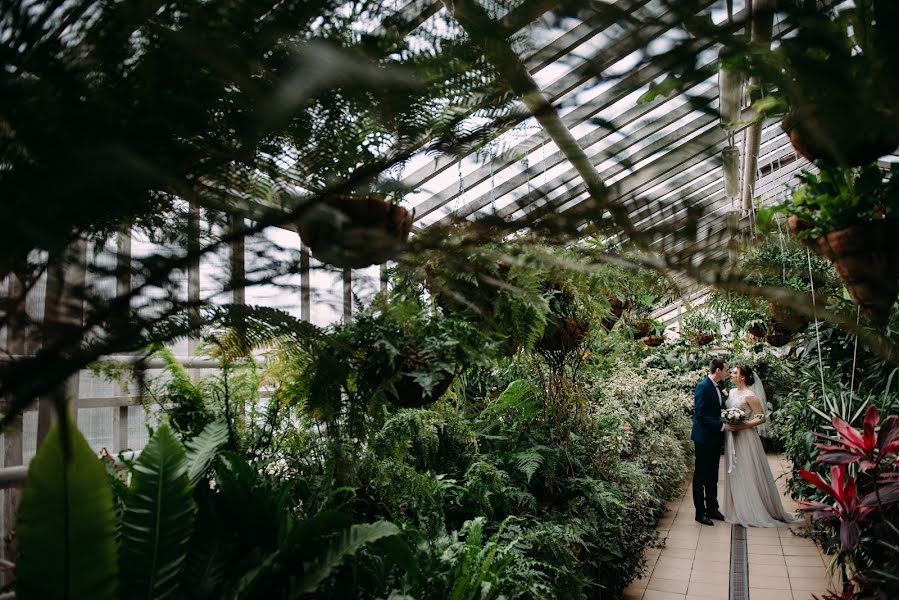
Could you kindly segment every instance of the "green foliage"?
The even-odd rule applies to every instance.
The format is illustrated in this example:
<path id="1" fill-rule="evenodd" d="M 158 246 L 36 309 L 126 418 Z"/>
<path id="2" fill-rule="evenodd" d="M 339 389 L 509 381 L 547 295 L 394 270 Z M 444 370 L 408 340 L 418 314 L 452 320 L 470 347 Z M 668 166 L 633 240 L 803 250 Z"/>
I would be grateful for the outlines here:
<path id="1" fill-rule="evenodd" d="M 816 293 L 824 296 L 836 294 L 841 288 L 835 273 L 828 262 L 815 254 L 811 254 L 811 274 L 809 268 L 809 255 L 805 249 L 792 243 L 782 236 L 769 238 L 742 253 L 735 266 L 735 273 L 747 284 L 759 287 L 774 287 L 810 293 L 813 282 Z M 793 332 L 804 327 L 805 320 L 784 307 L 780 307 L 762 298 L 745 295 L 729 290 L 717 290 L 712 292 L 706 304 L 712 313 L 729 322 L 735 330 L 742 331 L 757 325 L 764 333 L 784 325 Z"/>
<path id="2" fill-rule="evenodd" d="M 828 233 L 864 223 L 899 217 L 899 179 L 896 175 L 897 167 L 892 167 L 886 176 L 875 163 L 864 167 L 854 169 L 822 168 L 817 174 L 804 171 L 798 176 L 802 184 L 794 190 L 791 202 L 772 209 L 794 215 L 803 221 L 803 225 L 798 234 L 799 239 L 814 240 Z"/>
<path id="3" fill-rule="evenodd" d="M 170 349 L 162 346 L 155 349 L 155 355 L 163 359 L 169 380 L 159 384 L 155 390 L 151 390 L 151 394 L 155 396 L 158 403 L 167 412 L 169 420 L 174 430 L 185 437 L 191 437 L 199 433 L 214 417 L 211 409 L 202 391 L 191 379 L 190 375 L 175 357 Z"/>
<path id="4" fill-rule="evenodd" d="M 401 531 L 393 524 L 382 520 L 374 523 L 354 525 L 345 530 L 329 545 L 311 561 L 303 565 L 303 575 L 302 582 L 296 589 L 297 594 L 309 594 L 315 592 L 322 583 L 328 579 L 343 562 L 347 558 L 357 553 L 366 546 L 385 538 L 398 535 Z M 302 540 L 302 536 L 291 536 L 290 544 L 309 544 L 312 540 Z"/>
<path id="5" fill-rule="evenodd" d="M 187 442 L 186 447 L 188 467 L 188 479 L 192 487 L 196 486 L 205 475 L 215 458 L 218 451 L 228 440 L 228 427 L 225 421 L 216 421 L 206 426 L 202 432 Z"/>
<path id="6" fill-rule="evenodd" d="M 123 598 L 165 598 L 177 595 L 180 575 L 183 568 L 189 542 L 194 529 L 196 506 L 192 496 L 192 483 L 188 476 L 187 457 L 183 448 L 168 426 L 164 424 L 158 428 L 134 465 L 130 493 L 126 498 L 121 524 L 121 541 L 120 568 L 123 580 L 129 583 L 123 589 Z"/>
<path id="7" fill-rule="evenodd" d="M 720 332 L 720 326 L 709 314 L 699 311 L 693 311 L 683 318 L 683 332 L 687 337 L 697 335 L 702 335 L 706 334 L 713 335 L 718 335 Z"/>
<path id="8" fill-rule="evenodd" d="M 16 524 L 19 554 L 16 566 L 16 596 L 24 599 L 77 598 L 113 599 L 117 597 L 119 583 L 115 531 L 115 515 L 112 493 L 103 467 L 73 423 L 69 422 L 53 426 L 30 464 Z"/>

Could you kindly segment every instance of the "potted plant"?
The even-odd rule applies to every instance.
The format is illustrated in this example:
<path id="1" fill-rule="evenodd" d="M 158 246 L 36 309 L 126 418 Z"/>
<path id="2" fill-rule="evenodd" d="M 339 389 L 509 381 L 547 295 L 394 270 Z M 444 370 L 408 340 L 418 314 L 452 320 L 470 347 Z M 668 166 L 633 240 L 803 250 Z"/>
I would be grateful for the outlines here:
<path id="1" fill-rule="evenodd" d="M 602 327 L 607 330 L 611 330 L 621 318 L 626 310 L 632 307 L 632 299 L 629 297 L 610 296 L 607 298 L 610 314 L 602 318 L 601 323 Z"/>
<path id="2" fill-rule="evenodd" d="M 465 367 L 481 363 L 489 353 L 492 342 L 474 325 L 464 320 L 441 317 L 420 304 L 416 298 L 378 296 L 369 309 L 359 311 L 351 322 L 334 326 L 327 336 L 316 347 L 309 369 L 312 378 L 310 403 L 328 401 L 338 404 L 344 396 L 362 403 L 385 401 L 403 407 L 420 407 L 437 401 L 449 388 L 457 374 Z"/>
<path id="3" fill-rule="evenodd" d="M 894 166 L 886 176 L 875 164 L 856 169 L 822 168 L 818 174 L 804 171 L 800 176 L 802 183 L 794 192 L 790 202 L 774 208 L 770 212 L 784 211 L 793 219 L 795 235 L 813 246 L 830 261 L 853 299 L 874 323 L 885 324 L 899 291 L 899 183 Z"/>
<path id="4" fill-rule="evenodd" d="M 857 0 L 853 9 L 823 10 L 813 3 L 800 3 L 784 8 L 784 19 L 795 28 L 796 34 L 785 38 L 773 49 L 753 48 L 728 54 L 729 61 L 761 80 L 768 89 L 776 90 L 773 95 L 761 99 L 755 106 L 763 116 L 783 114 L 782 126 L 797 151 L 810 160 L 829 165 L 856 166 L 867 164 L 896 149 L 899 143 L 899 68 L 892 33 L 898 14 L 893 0 Z"/>
<path id="5" fill-rule="evenodd" d="M 586 339 L 590 331 L 590 323 L 574 291 L 569 286 L 556 286 L 547 281 L 544 285 L 548 299 L 549 311 L 544 332 L 535 347 L 540 351 L 559 352 L 566 353 L 574 350 Z"/>
<path id="6" fill-rule="evenodd" d="M 332 194 L 325 197 L 324 201 L 316 204 L 307 211 L 298 227 L 298 232 L 304 243 L 318 260 L 342 268 L 361 268 L 382 263 L 392 258 L 407 241 L 412 228 L 414 212 L 399 205 L 398 200 L 378 193 Z"/>
<path id="7" fill-rule="evenodd" d="M 649 322 L 650 326 L 649 335 L 642 337 L 640 341 L 645 345 L 649 347 L 658 347 L 665 343 L 665 335 L 666 327 L 665 323 L 659 320 L 653 320 Z"/>
<path id="8" fill-rule="evenodd" d="M 712 343 L 719 331 L 718 324 L 707 314 L 703 312 L 693 312 L 684 318 L 683 325 L 683 334 L 685 338 L 690 340 L 694 344 L 702 346 Z"/>

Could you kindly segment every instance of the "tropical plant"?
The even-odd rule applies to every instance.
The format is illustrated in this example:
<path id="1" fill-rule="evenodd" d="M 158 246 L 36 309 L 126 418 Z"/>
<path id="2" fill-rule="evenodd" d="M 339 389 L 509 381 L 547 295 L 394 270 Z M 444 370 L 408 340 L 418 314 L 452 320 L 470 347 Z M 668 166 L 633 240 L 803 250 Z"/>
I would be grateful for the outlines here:
<path id="1" fill-rule="evenodd" d="M 821 168 L 818 173 L 803 171 L 798 177 L 801 183 L 794 191 L 791 200 L 784 204 L 762 209 L 760 213 L 760 223 L 763 228 L 776 212 L 783 212 L 796 218 L 795 234 L 801 240 L 813 241 L 830 232 L 844 229 L 856 225 L 888 219 L 895 219 L 899 214 L 899 178 L 895 176 L 896 169 L 892 168 L 885 174 L 875 163 L 859 168 Z"/>
<path id="2" fill-rule="evenodd" d="M 899 559 L 894 541 L 899 539 L 899 530 L 895 522 L 897 515 L 894 505 L 899 501 L 899 473 L 897 469 L 899 424 L 899 417 L 892 415 L 883 420 L 877 433 L 879 414 L 875 407 L 870 406 L 865 416 L 863 431 L 859 431 L 838 417 L 833 417 L 833 426 L 839 434 L 833 437 L 822 436 L 828 443 L 817 444 L 821 451 L 816 463 L 830 466 L 830 483 L 816 472 L 800 469 L 800 476 L 824 494 L 824 501 L 803 501 L 801 510 L 810 514 L 813 520 L 821 522 L 837 521 L 840 551 L 838 557 L 844 584 L 843 591 L 853 590 L 851 597 L 890 597 L 899 587 L 899 581 L 892 572 Z M 851 465 L 858 465 L 858 478 L 847 473 Z"/>
<path id="3" fill-rule="evenodd" d="M 112 494 L 102 465 L 70 422 L 52 429 L 31 465 L 20 509 L 18 530 L 21 553 L 17 566 L 16 589 L 20 597 L 163 598 L 188 594 L 200 598 L 234 597 L 240 598 L 271 594 L 295 597 L 333 588 L 332 578 L 350 558 L 376 545 L 384 555 L 415 571 L 411 552 L 396 538 L 400 530 L 386 521 L 355 525 L 345 514 L 321 513 L 295 521 L 283 505 L 284 496 L 265 484 L 257 471 L 237 456 L 226 456 L 215 465 L 215 490 L 208 485 L 206 475 L 227 435 L 224 423 L 211 423 L 185 450 L 166 423 L 159 427 L 134 464 L 122 518 L 116 525 Z"/>

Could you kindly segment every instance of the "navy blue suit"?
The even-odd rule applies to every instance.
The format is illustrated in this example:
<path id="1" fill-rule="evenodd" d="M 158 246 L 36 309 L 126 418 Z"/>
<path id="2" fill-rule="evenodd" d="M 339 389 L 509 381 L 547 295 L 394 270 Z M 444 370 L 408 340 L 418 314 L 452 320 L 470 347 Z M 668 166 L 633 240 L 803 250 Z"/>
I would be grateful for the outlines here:
<path id="1" fill-rule="evenodd" d="M 703 516 L 708 512 L 718 511 L 719 507 L 717 499 L 718 468 L 724 435 L 722 430 L 721 405 L 716 385 L 709 377 L 705 377 L 696 387 L 694 395 L 694 413 L 691 437 L 695 446 L 695 462 L 692 491 L 697 518 Z"/>

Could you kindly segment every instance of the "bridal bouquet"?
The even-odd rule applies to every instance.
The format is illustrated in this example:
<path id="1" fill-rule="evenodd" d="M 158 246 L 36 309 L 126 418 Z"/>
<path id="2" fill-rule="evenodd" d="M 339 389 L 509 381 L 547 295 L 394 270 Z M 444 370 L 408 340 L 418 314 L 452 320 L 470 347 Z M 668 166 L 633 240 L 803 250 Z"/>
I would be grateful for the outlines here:
<path id="1" fill-rule="evenodd" d="M 721 411 L 721 418 L 725 423 L 732 424 L 737 424 L 747 420 L 747 414 L 743 411 L 737 408 L 728 408 Z"/>

